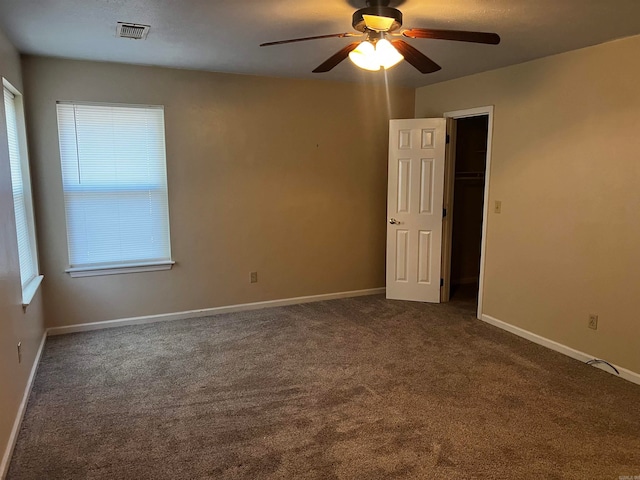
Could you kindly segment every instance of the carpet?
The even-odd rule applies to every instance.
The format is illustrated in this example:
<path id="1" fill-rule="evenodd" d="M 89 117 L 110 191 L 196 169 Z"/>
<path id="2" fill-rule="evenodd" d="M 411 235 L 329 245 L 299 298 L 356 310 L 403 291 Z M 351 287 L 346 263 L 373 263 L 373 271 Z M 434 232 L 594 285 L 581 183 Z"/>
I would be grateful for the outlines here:
<path id="1" fill-rule="evenodd" d="M 469 303 L 435 305 L 387 300 L 379 295 L 282 307 L 188 320 L 117 328 L 48 338 L 9 470 L 8 479 L 520 479 L 616 479 L 625 475 L 640 475 L 640 387 L 476 320 Z"/>

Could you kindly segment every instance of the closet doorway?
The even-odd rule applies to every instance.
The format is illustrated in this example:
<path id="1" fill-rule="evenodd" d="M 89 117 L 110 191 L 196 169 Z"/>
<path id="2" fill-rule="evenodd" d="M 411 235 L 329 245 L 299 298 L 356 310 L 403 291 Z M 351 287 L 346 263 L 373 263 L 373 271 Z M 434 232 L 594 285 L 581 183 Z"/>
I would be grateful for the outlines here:
<path id="1" fill-rule="evenodd" d="M 452 218 L 451 281 L 450 300 L 473 302 L 476 308 L 479 283 L 483 214 L 488 119 L 487 115 L 457 119 L 457 127 L 454 184 L 454 194 Z"/>
<path id="2" fill-rule="evenodd" d="M 451 132 L 448 156 L 448 162 L 445 197 L 446 212 L 443 242 L 450 247 L 443 250 L 443 265 L 445 272 L 445 283 L 442 290 L 442 301 L 449 300 L 476 312 L 479 319 L 482 313 L 482 296 L 487 209 L 491 133 L 493 108 L 487 107 L 468 111 L 452 112 L 444 115 L 449 118 Z"/>

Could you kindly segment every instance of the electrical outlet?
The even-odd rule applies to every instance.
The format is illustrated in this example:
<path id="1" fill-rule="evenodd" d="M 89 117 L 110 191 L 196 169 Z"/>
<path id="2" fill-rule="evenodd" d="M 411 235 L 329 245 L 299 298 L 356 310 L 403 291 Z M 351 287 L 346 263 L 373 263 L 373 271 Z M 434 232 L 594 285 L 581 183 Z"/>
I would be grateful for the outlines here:
<path id="1" fill-rule="evenodd" d="M 498 200 L 496 200 L 494 206 L 494 213 L 499 214 L 501 213 L 501 204 L 502 202 Z"/>
<path id="2" fill-rule="evenodd" d="M 590 314 L 589 317 L 588 327 L 594 330 L 597 330 L 598 324 L 598 315 L 594 314 Z"/>
<path id="3" fill-rule="evenodd" d="M 258 281 L 258 276 L 257 272 L 251 272 L 250 275 L 250 283 L 257 283 Z"/>
<path id="4" fill-rule="evenodd" d="M 18 342 L 17 347 L 18 364 L 19 363 L 21 363 L 21 342 Z"/>

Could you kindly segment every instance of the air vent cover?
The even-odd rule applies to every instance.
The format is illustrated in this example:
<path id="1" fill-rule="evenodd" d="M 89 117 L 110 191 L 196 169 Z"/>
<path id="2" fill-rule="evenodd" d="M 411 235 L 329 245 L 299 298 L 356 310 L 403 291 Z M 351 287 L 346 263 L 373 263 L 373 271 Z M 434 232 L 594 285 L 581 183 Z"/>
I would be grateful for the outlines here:
<path id="1" fill-rule="evenodd" d="M 118 22 L 117 27 L 116 36 L 123 38 L 135 39 L 139 40 L 142 39 L 146 39 L 150 26 L 146 25 L 136 24 L 130 23 Z"/>

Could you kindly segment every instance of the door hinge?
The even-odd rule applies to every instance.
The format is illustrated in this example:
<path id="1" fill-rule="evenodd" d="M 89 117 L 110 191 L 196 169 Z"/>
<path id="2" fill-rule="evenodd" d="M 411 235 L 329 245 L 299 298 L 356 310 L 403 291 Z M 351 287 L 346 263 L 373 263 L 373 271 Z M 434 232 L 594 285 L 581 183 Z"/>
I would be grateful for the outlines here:
<path id="1" fill-rule="evenodd" d="M 449 144 L 450 142 L 450 134 L 446 134 L 446 144 Z"/>
<path id="2" fill-rule="evenodd" d="M 443 287 L 444 285 L 444 280 L 442 277 L 440 281 L 440 286 Z"/>
<path id="3" fill-rule="evenodd" d="M 447 215 L 447 209 L 445 208 L 443 208 L 443 217 L 444 219 Z"/>

